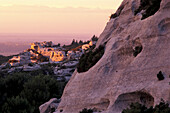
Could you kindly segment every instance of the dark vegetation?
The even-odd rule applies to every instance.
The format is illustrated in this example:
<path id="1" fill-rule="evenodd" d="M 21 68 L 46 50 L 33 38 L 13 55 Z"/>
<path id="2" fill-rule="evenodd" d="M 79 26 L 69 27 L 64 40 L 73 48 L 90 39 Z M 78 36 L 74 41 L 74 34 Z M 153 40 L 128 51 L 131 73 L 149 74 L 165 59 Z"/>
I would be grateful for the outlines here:
<path id="1" fill-rule="evenodd" d="M 112 14 L 110 17 L 110 19 L 113 19 L 119 16 L 124 8 L 124 5 L 121 5 L 116 12 L 117 13 Z"/>
<path id="2" fill-rule="evenodd" d="M 70 50 L 75 48 L 81 45 L 83 45 L 83 41 L 80 40 L 79 43 L 77 40 L 73 39 L 72 43 L 69 45 L 64 45 L 63 48 L 67 49 L 65 50 Z"/>
<path id="3" fill-rule="evenodd" d="M 44 56 L 41 54 L 39 54 L 37 60 L 41 62 L 48 62 L 49 60 L 49 58 Z"/>
<path id="4" fill-rule="evenodd" d="M 140 52 L 141 54 L 141 52 L 143 48 L 142 46 L 136 46 L 134 50 L 133 51 L 133 56 L 136 57 Z"/>
<path id="5" fill-rule="evenodd" d="M 97 49 L 93 50 L 90 49 L 88 52 L 84 52 L 86 53 L 82 55 L 79 61 L 79 64 L 77 66 L 77 70 L 79 73 L 88 71 L 88 70 L 96 64 L 101 58 L 103 56 L 105 47 L 103 46 L 99 46 Z"/>
<path id="6" fill-rule="evenodd" d="M 148 17 L 153 15 L 159 10 L 160 6 L 160 4 L 162 0 L 141 0 L 140 3 L 140 5 L 138 9 L 137 10 L 136 9 L 134 13 L 135 15 L 143 10 L 145 10 L 145 11 L 142 15 L 142 19 L 141 17 L 142 20 L 148 18 Z"/>
<path id="7" fill-rule="evenodd" d="M 157 77 L 159 81 L 164 80 L 164 76 L 161 70 L 157 75 Z"/>
<path id="8" fill-rule="evenodd" d="M 64 48 L 68 51 L 69 50 L 76 50 L 80 48 L 81 48 L 82 45 L 87 44 L 91 41 L 87 40 L 89 41 L 85 41 L 83 42 L 82 40 L 78 41 L 74 39 L 73 40 L 70 45 L 64 45 L 63 48 Z M 99 38 L 94 35 L 91 39 L 91 40 L 95 41 L 99 40 L 97 39 Z"/>
<path id="9" fill-rule="evenodd" d="M 130 106 L 130 108 L 125 109 L 121 112 L 124 113 L 170 113 L 170 109 L 169 104 L 168 104 L 163 101 L 161 101 L 159 105 L 156 105 L 153 109 L 152 105 L 150 108 L 148 108 L 145 106 L 138 103 L 132 103 Z"/>
<path id="10" fill-rule="evenodd" d="M 78 113 L 93 113 L 93 110 L 91 109 L 84 108 L 83 110 Z"/>
<path id="11" fill-rule="evenodd" d="M 0 65 L 6 62 L 9 62 L 7 61 L 13 57 L 13 55 L 11 56 L 4 56 L 0 55 Z"/>
<path id="12" fill-rule="evenodd" d="M 33 73 L 25 72 L 15 73 L 11 75 L 6 75 L 5 77 L 1 76 L 0 77 L 0 109 L 1 113 L 39 113 L 39 106 L 47 101 L 52 98 L 61 98 L 61 96 L 63 92 L 63 90 L 66 84 L 66 82 L 58 81 L 51 76 L 42 74 L 42 72 L 38 71 L 37 73 L 31 72 Z"/>

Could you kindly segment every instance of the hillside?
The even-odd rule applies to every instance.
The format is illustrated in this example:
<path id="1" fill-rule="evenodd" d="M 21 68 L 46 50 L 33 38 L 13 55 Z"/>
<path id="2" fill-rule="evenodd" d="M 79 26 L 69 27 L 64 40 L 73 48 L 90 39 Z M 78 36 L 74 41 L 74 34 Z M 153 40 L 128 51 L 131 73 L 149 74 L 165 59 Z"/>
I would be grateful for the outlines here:
<path id="1" fill-rule="evenodd" d="M 3 63 L 7 62 L 7 61 L 13 57 L 14 56 L 6 56 L 0 55 L 0 65 Z"/>
<path id="2" fill-rule="evenodd" d="M 111 15 L 111 19 L 107 24 L 105 29 L 100 36 L 96 46 L 97 49 L 100 45 L 105 46 L 105 50 L 104 54 L 100 60 L 92 67 L 88 71 L 84 72 L 79 72 L 75 71 L 66 87 L 62 96 L 61 101 L 57 110 L 57 113 L 79 113 L 82 109 L 87 108 L 95 109 L 95 111 L 105 113 L 120 113 L 124 109 L 128 107 L 132 102 L 138 102 L 148 107 L 150 106 L 154 106 L 159 103 L 162 99 L 170 104 L 170 89 L 169 85 L 170 65 L 170 50 L 169 52 L 170 44 L 170 0 L 157 0 L 159 1 L 151 0 L 150 1 L 144 0 L 124 0 L 118 9 L 115 14 Z M 159 80 L 156 75 L 161 71 L 164 78 L 163 80 Z"/>

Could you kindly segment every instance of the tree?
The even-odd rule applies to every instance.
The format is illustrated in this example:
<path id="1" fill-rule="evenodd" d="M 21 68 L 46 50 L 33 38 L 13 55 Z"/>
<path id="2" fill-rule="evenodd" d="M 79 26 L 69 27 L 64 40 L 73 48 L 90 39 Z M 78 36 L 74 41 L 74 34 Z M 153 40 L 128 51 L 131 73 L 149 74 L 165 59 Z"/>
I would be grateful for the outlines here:
<path id="1" fill-rule="evenodd" d="M 39 105 L 43 104 L 46 101 L 48 101 L 50 94 L 48 90 L 49 90 L 49 88 L 46 84 L 45 80 L 43 76 L 38 76 L 34 77 L 28 81 L 28 82 L 24 84 L 24 89 L 21 93 L 21 95 L 22 97 L 27 99 L 30 103 L 31 105 L 35 107 L 34 111 L 36 112 L 40 111 L 38 109 Z"/>
<path id="2" fill-rule="evenodd" d="M 57 46 L 60 47 L 61 44 L 59 42 Z"/>
<path id="3" fill-rule="evenodd" d="M 88 71 L 91 67 L 92 67 L 100 60 L 104 53 L 104 46 L 100 46 L 94 51 L 91 50 L 91 48 L 88 52 L 81 56 L 81 57 L 77 66 L 77 70 L 79 73 Z"/>
<path id="4" fill-rule="evenodd" d="M 93 41 L 98 41 L 98 39 L 95 35 L 90 39 Z"/>
<path id="5" fill-rule="evenodd" d="M 33 109 L 31 109 L 31 107 L 27 99 L 17 96 L 17 97 L 8 98 L 6 103 L 2 106 L 2 112 L 5 113 L 33 113 Z"/>
<path id="6" fill-rule="evenodd" d="M 81 41 L 80 39 L 79 44 L 82 45 L 83 43 L 82 39 Z"/>
<path id="7" fill-rule="evenodd" d="M 156 105 L 153 109 L 152 105 L 150 108 L 147 108 L 146 106 L 139 103 L 132 103 L 129 108 L 123 110 L 122 113 L 170 113 L 170 108 L 168 103 L 166 103 L 162 100 L 159 105 Z"/>
<path id="8" fill-rule="evenodd" d="M 66 84 L 66 82 L 59 82 L 50 75 L 44 75 L 43 76 L 43 71 L 39 70 L 34 72 L 26 72 L 16 73 L 12 75 L 8 75 L 4 77 L 1 77 L 0 75 L 0 112 L 5 113 L 38 113 L 39 111 L 39 106 L 46 102 L 51 98 L 61 98 L 62 93 Z M 37 75 L 41 73 L 42 75 Z"/>
<path id="9" fill-rule="evenodd" d="M 71 44 L 72 45 L 76 44 L 75 43 L 75 39 L 74 38 Z"/>
<path id="10" fill-rule="evenodd" d="M 93 113 L 93 110 L 91 109 L 84 108 L 83 110 L 78 113 Z"/>

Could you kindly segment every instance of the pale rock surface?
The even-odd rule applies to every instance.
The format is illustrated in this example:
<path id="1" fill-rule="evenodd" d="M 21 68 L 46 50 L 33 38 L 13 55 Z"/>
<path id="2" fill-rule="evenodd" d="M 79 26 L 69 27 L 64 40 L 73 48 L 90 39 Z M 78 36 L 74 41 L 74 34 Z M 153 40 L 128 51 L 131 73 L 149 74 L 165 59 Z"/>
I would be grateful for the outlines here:
<path id="1" fill-rule="evenodd" d="M 51 113 L 50 110 L 51 112 L 51 108 L 53 108 L 57 109 L 59 102 L 60 101 L 56 98 L 52 98 L 54 99 L 50 99 L 50 100 L 39 107 L 40 113 Z"/>
<path id="2" fill-rule="evenodd" d="M 127 107 L 131 102 L 139 102 L 144 104 L 147 106 L 154 105 L 158 104 L 161 100 L 161 98 L 170 103 L 170 84 L 169 86 L 170 78 L 169 79 L 170 71 L 170 7 L 170 0 L 162 0 L 160 9 L 153 15 L 141 21 L 141 15 L 140 13 L 135 16 L 133 11 L 139 6 L 141 0 L 124 0 L 121 6 L 124 6 L 119 16 L 109 21 L 105 29 L 102 34 L 101 34 L 97 43 L 97 47 L 100 45 L 106 44 L 105 52 L 102 58 L 98 61 L 96 65 L 92 67 L 89 71 L 82 73 L 74 72 L 71 78 L 64 91 L 61 101 L 58 108 L 57 113 L 60 113 L 60 109 L 64 111 L 61 113 L 77 113 L 84 108 L 95 108 L 103 113 L 120 113 L 122 109 Z M 142 52 L 135 57 L 134 58 L 133 52 L 136 46 L 142 46 Z M 158 82 L 157 75 L 161 70 L 165 75 L 165 79 Z"/>
<path id="3" fill-rule="evenodd" d="M 23 67 L 23 71 L 34 71 L 40 69 L 41 69 L 40 65 L 36 64 L 32 66 L 24 65 Z"/>

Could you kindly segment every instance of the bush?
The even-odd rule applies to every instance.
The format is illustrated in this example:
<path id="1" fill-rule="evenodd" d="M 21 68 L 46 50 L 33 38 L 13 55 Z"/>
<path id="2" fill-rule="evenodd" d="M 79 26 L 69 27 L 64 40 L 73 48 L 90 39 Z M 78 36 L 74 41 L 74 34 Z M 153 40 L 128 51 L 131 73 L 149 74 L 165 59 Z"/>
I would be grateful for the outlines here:
<path id="1" fill-rule="evenodd" d="M 120 16 L 121 13 L 124 8 L 124 5 L 121 5 L 116 12 L 117 13 L 111 14 L 110 19 L 113 19 L 119 16 Z"/>
<path id="2" fill-rule="evenodd" d="M 3 113 L 38 113 L 39 111 L 39 106 L 47 101 L 52 98 L 61 98 L 66 82 L 58 82 L 57 80 L 50 76 L 44 75 L 31 76 L 30 73 L 16 73 L 12 75 L 8 75 L 4 77 L 0 77 L 0 111 L 3 111 Z"/>
<path id="3" fill-rule="evenodd" d="M 54 68 L 51 64 L 51 66 L 47 65 L 41 65 L 41 69 L 39 70 L 43 73 L 41 74 L 48 75 L 54 75 Z"/>
<path id="4" fill-rule="evenodd" d="M 84 108 L 83 110 L 78 113 L 93 113 L 93 110 L 91 109 Z"/>
<path id="5" fill-rule="evenodd" d="M 154 112 L 152 113 L 170 113 L 170 108 L 168 103 L 166 103 L 162 100 L 159 105 L 156 105 L 154 109 Z"/>
<path id="6" fill-rule="evenodd" d="M 121 112 L 124 113 L 170 113 L 170 109 L 169 104 L 167 104 L 163 101 L 161 101 L 160 104 L 155 106 L 155 108 L 152 107 L 152 106 L 149 108 L 145 107 L 145 106 L 138 103 L 132 103 L 130 106 L 130 108 L 125 109 Z"/>
<path id="7" fill-rule="evenodd" d="M 92 50 L 88 50 L 90 51 L 82 55 L 79 61 L 79 64 L 77 65 L 77 69 L 79 73 L 88 71 L 91 67 L 92 67 L 100 60 L 104 53 L 104 46 L 99 46 L 99 48 L 98 48 L 93 52 Z"/>
<path id="8" fill-rule="evenodd" d="M 152 113 L 147 111 L 150 111 L 151 108 L 152 110 L 152 106 L 149 110 L 147 110 L 147 106 L 146 108 L 145 106 L 138 103 L 132 103 L 130 106 L 130 108 L 125 109 L 121 112 L 124 113 Z"/>
<path id="9" fill-rule="evenodd" d="M 2 106 L 2 112 L 5 113 L 33 113 L 33 109 L 31 109 L 31 105 L 29 103 L 27 99 L 17 96 L 17 97 L 8 98 L 6 103 Z"/>

